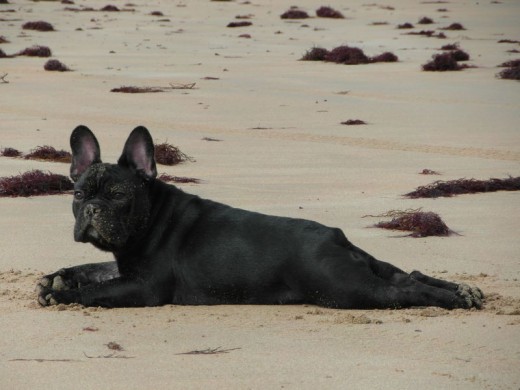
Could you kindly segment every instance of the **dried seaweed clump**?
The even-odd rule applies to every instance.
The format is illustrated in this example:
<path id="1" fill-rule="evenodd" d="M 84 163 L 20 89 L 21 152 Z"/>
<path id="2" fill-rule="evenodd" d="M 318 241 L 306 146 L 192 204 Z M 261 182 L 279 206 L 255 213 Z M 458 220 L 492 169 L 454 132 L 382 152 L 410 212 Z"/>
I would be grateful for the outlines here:
<path id="1" fill-rule="evenodd" d="M 458 42 L 453 44 L 448 44 L 444 45 L 439 49 L 442 50 L 447 50 L 445 51 L 454 50 L 458 50 L 459 48 Z"/>
<path id="2" fill-rule="evenodd" d="M 418 24 L 432 24 L 435 22 L 430 18 L 426 17 L 422 17 L 418 22 Z"/>
<path id="3" fill-rule="evenodd" d="M 307 61 L 319 61 L 332 62 L 340 64 L 352 65 L 373 63 L 378 62 L 394 62 L 398 61 L 398 57 L 392 53 L 386 52 L 374 57 L 369 57 L 359 48 L 344 45 L 335 48 L 330 51 L 323 48 L 316 47 L 306 52 L 300 60 Z"/>
<path id="4" fill-rule="evenodd" d="M 340 123 L 343 125 L 365 125 L 366 123 L 365 121 L 357 119 L 350 119 L 348 120 Z"/>
<path id="5" fill-rule="evenodd" d="M 166 143 L 156 144 L 155 147 L 155 158 L 158 163 L 164 165 L 175 165 L 187 161 L 193 161 L 193 158 L 180 151 L 179 148 L 165 142 Z"/>
<path id="6" fill-rule="evenodd" d="M 199 184 L 200 180 L 195 178 L 185 177 L 181 177 L 169 175 L 165 173 L 163 173 L 157 178 L 160 180 L 164 182 L 168 182 L 181 183 L 185 184 L 186 183 L 190 183 Z"/>
<path id="7" fill-rule="evenodd" d="M 511 60 L 503 63 L 498 66 L 500 67 L 520 67 L 520 59 L 514 59 L 516 60 Z"/>
<path id="8" fill-rule="evenodd" d="M 470 58 L 469 54 L 464 51 L 459 49 L 460 50 L 454 50 L 450 52 L 451 55 L 453 59 L 454 59 L 457 61 L 466 61 L 470 59 Z"/>
<path id="9" fill-rule="evenodd" d="M 8 157 L 19 157 L 23 154 L 21 152 L 14 148 L 9 147 L 5 147 L 0 154 L 1 156 Z"/>
<path id="10" fill-rule="evenodd" d="M 390 52 L 385 52 L 381 54 L 373 57 L 371 58 L 371 62 L 396 62 L 398 61 L 398 57 L 394 54 Z"/>
<path id="11" fill-rule="evenodd" d="M 31 22 L 27 22 L 22 25 L 22 28 L 27 30 L 44 31 L 44 32 L 51 31 L 55 31 L 53 26 L 49 23 L 44 21 L 35 21 Z"/>
<path id="12" fill-rule="evenodd" d="M 329 18 L 343 19 L 344 15 L 340 12 L 330 7 L 326 6 L 322 6 L 316 10 L 316 14 L 318 17 Z"/>
<path id="13" fill-rule="evenodd" d="M 500 179 L 492 178 L 488 180 L 462 179 L 447 181 L 436 181 L 428 185 L 418 187 L 415 191 L 405 194 L 406 197 L 413 198 L 426 198 L 449 197 L 462 194 L 469 194 L 486 192 L 507 191 L 516 191 L 520 190 L 520 177 L 511 177 L 504 179 Z"/>
<path id="14" fill-rule="evenodd" d="M 65 176 L 48 172 L 43 172 L 39 170 L 34 170 L 15 176 L 0 178 L 0 197 L 24 197 L 42 195 L 50 195 L 63 193 L 73 189 L 73 184 L 69 178 Z"/>
<path id="15" fill-rule="evenodd" d="M 361 64 L 366 64 L 370 62 L 370 60 L 361 49 L 344 45 L 335 48 L 330 51 L 325 57 L 325 61 L 337 63 L 350 65 Z"/>
<path id="16" fill-rule="evenodd" d="M 52 54 L 51 50 L 49 47 L 37 45 L 36 45 L 29 47 L 17 53 L 17 55 L 21 56 L 42 57 L 50 57 Z"/>
<path id="17" fill-rule="evenodd" d="M 405 34 L 408 35 L 418 35 L 428 37 L 433 37 L 441 39 L 445 39 L 447 37 L 446 36 L 443 32 L 437 33 L 435 31 L 431 30 L 423 30 L 419 31 L 413 31 Z"/>
<path id="18" fill-rule="evenodd" d="M 503 79 L 520 80 L 520 59 L 515 59 L 517 60 L 512 60 L 504 63 L 498 66 L 505 67 L 507 68 L 498 73 L 498 77 Z"/>
<path id="19" fill-rule="evenodd" d="M 126 93 L 151 93 L 164 92 L 164 90 L 160 88 L 148 87 L 126 86 L 122 86 L 118 88 L 114 88 L 109 92 Z"/>
<path id="20" fill-rule="evenodd" d="M 325 59 L 329 52 L 327 49 L 319 47 L 314 47 L 306 52 L 300 60 L 305 61 L 325 61 Z"/>
<path id="21" fill-rule="evenodd" d="M 70 71 L 71 69 L 69 68 L 64 64 L 58 60 L 54 59 L 49 59 L 44 65 L 44 69 L 47 71 L 57 71 L 61 72 Z"/>
<path id="22" fill-rule="evenodd" d="M 429 169 L 425 169 L 427 168 L 423 169 L 420 173 L 419 171 L 419 174 L 426 175 L 440 175 L 440 173 L 436 171 Z"/>
<path id="23" fill-rule="evenodd" d="M 455 31 L 466 30 L 462 24 L 458 23 L 452 23 L 452 24 L 446 27 L 442 28 L 442 30 L 450 30 Z"/>
<path id="24" fill-rule="evenodd" d="M 243 27 L 251 26 L 254 23 L 247 21 L 240 21 L 236 22 L 231 22 L 226 26 L 230 28 Z"/>
<path id="25" fill-rule="evenodd" d="M 44 146 L 39 146 L 34 149 L 28 154 L 25 157 L 25 159 L 31 159 L 42 160 L 67 163 L 71 162 L 71 155 L 68 151 L 62 150 L 57 150 L 51 146 L 46 145 Z"/>
<path id="26" fill-rule="evenodd" d="M 393 218 L 389 221 L 382 221 L 374 225 L 375 227 L 392 230 L 407 231 L 413 232 L 408 236 L 415 237 L 440 236 L 449 236 L 452 232 L 442 220 L 438 214 L 431 212 L 424 212 L 419 209 L 407 210 L 404 211 L 394 210 L 384 214 L 373 216 L 370 217 L 380 217 Z"/>
<path id="27" fill-rule="evenodd" d="M 309 18 L 308 12 L 294 8 L 292 8 L 280 15 L 281 19 L 304 19 Z"/>
<path id="28" fill-rule="evenodd" d="M 6 53 L 1 49 L 0 50 L 0 58 L 4 58 L 8 57 Z"/>
<path id="29" fill-rule="evenodd" d="M 118 7 L 113 5 L 107 5 L 100 9 L 100 11 L 111 12 L 118 12 L 120 11 Z"/>
<path id="30" fill-rule="evenodd" d="M 449 53 L 445 53 L 434 55 L 431 61 L 427 63 L 422 65 L 423 71 L 456 71 L 461 70 L 468 67 L 465 65 L 460 65 L 451 53 L 447 52 Z"/>
<path id="31" fill-rule="evenodd" d="M 414 28 L 414 25 L 410 23 L 406 22 L 407 23 L 400 24 L 396 27 L 399 29 L 410 29 Z"/>

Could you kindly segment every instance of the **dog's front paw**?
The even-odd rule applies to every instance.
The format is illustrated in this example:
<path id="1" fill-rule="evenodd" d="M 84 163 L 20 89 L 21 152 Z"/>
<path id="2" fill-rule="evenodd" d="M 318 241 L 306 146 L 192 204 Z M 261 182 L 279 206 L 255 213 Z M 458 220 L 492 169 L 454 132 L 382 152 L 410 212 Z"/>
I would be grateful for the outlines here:
<path id="1" fill-rule="evenodd" d="M 36 288 L 38 302 L 43 306 L 55 305 L 59 303 L 64 303 L 60 298 L 61 292 L 67 291 L 74 287 L 72 281 L 66 277 L 66 270 L 62 269 L 54 273 L 45 276 L 38 281 Z"/>
<path id="2" fill-rule="evenodd" d="M 59 303 L 58 302 L 53 295 L 53 294 L 52 290 L 46 288 L 41 286 L 42 285 L 38 285 L 36 289 L 38 302 L 41 306 L 47 306 L 56 305 Z"/>
<path id="3" fill-rule="evenodd" d="M 456 294 L 463 298 L 466 302 L 469 308 L 474 307 L 478 309 L 481 309 L 483 305 L 484 295 L 482 291 L 478 287 L 474 286 L 470 286 L 463 283 L 458 285 L 458 288 Z"/>

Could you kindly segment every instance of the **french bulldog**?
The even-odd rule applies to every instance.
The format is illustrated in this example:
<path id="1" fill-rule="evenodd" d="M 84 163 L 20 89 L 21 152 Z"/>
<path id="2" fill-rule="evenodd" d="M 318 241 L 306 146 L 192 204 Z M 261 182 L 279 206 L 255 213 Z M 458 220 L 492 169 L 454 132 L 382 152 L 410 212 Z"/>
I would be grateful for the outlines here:
<path id="1" fill-rule="evenodd" d="M 171 304 L 190 305 L 241 304 L 310 304 L 343 309 L 372 309 L 435 306 L 449 309 L 460 308 L 481 308 L 484 297 L 480 289 L 427 276 L 417 271 L 408 273 L 388 263 L 376 259 L 351 243 L 340 229 L 328 227 L 310 220 L 271 216 L 235 208 L 190 194 L 156 179 L 157 172 L 152 137 L 145 127 L 136 127 L 129 136 L 116 165 L 101 162 L 99 144 L 93 133 L 86 126 L 78 126 L 71 134 L 72 162 L 69 175 L 75 181 L 72 208 L 75 218 L 74 241 L 89 243 L 104 251 L 112 252 L 116 261 L 81 265 L 63 269 L 42 278 L 37 285 L 38 302 L 43 306 L 76 303 L 86 306 L 119 307 L 139 307 Z"/>

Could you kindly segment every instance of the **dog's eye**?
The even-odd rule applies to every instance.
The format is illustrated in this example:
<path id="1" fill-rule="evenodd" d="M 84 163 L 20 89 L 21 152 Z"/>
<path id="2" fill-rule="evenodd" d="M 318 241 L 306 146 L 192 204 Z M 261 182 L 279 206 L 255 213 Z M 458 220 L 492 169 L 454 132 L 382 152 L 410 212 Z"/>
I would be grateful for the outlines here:
<path id="1" fill-rule="evenodd" d="M 84 199 L 84 195 L 83 191 L 81 191 L 77 190 L 79 191 L 74 191 L 74 197 L 76 200 L 80 200 Z"/>
<path id="2" fill-rule="evenodd" d="M 111 197 L 116 200 L 120 200 L 124 198 L 125 197 L 125 193 L 121 192 L 116 192 L 111 194 Z"/>

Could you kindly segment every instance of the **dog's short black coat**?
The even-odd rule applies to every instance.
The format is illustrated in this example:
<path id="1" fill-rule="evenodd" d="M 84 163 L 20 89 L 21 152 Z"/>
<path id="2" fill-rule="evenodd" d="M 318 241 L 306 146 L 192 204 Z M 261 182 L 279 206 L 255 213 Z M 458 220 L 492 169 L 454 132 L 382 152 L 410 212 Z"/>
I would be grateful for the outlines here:
<path id="1" fill-rule="evenodd" d="M 71 176 L 75 182 L 73 209 L 75 218 L 74 237 L 76 241 L 89 242 L 103 250 L 113 252 L 116 262 L 86 264 L 60 270 L 41 279 L 38 285 L 38 300 L 42 305 L 78 303 L 88 306 L 123 307 L 171 304 L 194 305 L 235 304 L 273 304 L 306 303 L 343 309 L 399 308 L 415 306 L 437 306 L 450 309 L 481 307 L 483 296 L 478 288 L 435 279 L 415 271 L 409 274 L 388 263 L 380 261 L 350 243 L 341 230 L 307 220 L 270 216 L 235 208 L 188 194 L 155 178 L 156 170 L 152 138 L 145 127 L 138 127 L 130 134 L 117 165 L 101 163 L 99 144 L 93 133 L 84 126 L 78 126 L 71 135 L 72 161 Z"/>

